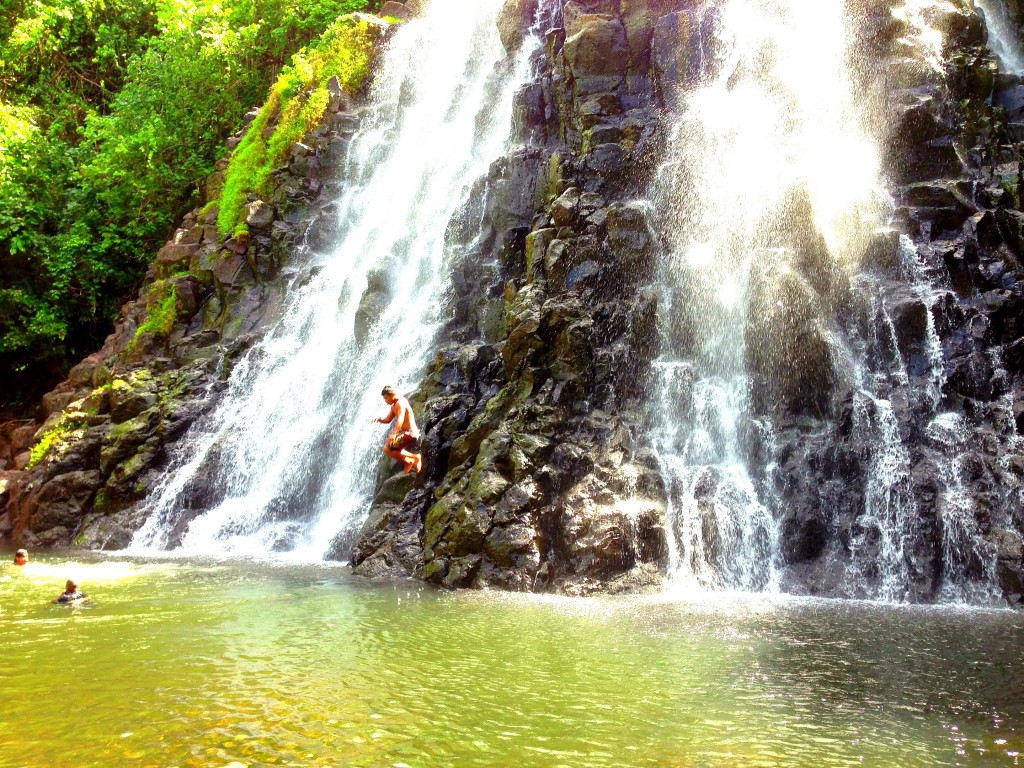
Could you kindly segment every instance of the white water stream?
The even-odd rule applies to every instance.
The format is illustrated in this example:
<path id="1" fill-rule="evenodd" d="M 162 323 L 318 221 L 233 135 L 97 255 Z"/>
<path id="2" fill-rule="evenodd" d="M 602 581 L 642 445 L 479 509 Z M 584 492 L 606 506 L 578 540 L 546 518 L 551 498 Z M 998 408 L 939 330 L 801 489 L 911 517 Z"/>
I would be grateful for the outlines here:
<path id="1" fill-rule="evenodd" d="M 848 564 L 841 588 L 852 596 L 903 602 L 929 571 L 922 554 L 929 533 L 921 515 L 914 469 L 922 457 L 906 419 L 922 420 L 931 463 L 925 466 L 936 486 L 943 569 L 939 597 L 950 602 L 987 601 L 994 593 L 994 554 L 979 530 L 969 496 L 964 492 L 962 459 L 970 431 L 962 418 L 942 411 L 944 360 L 935 325 L 934 305 L 950 291 L 920 257 L 908 236 L 900 244 L 900 272 L 910 296 L 890 296 L 891 286 L 861 268 L 866 243 L 887 228 L 893 205 L 881 180 L 878 151 L 869 133 L 883 136 L 883 126 L 852 86 L 847 60 L 853 55 L 843 0 L 723 0 L 713 41 L 703 41 L 716 53 L 711 75 L 684 94 L 654 198 L 671 251 L 663 278 L 663 356 L 654 364 L 657 389 L 654 439 L 669 495 L 671 568 L 677 584 L 717 589 L 770 590 L 777 584 L 779 522 L 786 513 L 774 498 L 773 423 L 757 416 L 755 376 L 805 377 L 815 390 L 847 388 L 852 394 L 851 446 L 863 451 L 863 487 L 849 489 L 864 500 L 842 556 Z M 908 42 L 941 77 L 943 38 L 928 22 L 932 0 L 908 0 L 892 12 L 909 23 Z M 924 315 L 924 336 L 910 360 L 903 356 L 893 308 L 899 300 L 914 302 Z M 860 322 L 840 329 L 833 318 L 834 295 L 858 308 Z M 799 357 L 817 337 L 828 349 L 801 372 Z M 793 214 L 804 199 L 811 214 Z M 800 335 L 801 343 L 790 348 L 786 337 Z"/>
<path id="2" fill-rule="evenodd" d="M 988 45 L 996 55 L 1005 72 L 1019 75 L 1024 74 L 1024 47 L 1015 30 L 1004 6 L 1005 0 L 975 0 L 975 5 L 983 11 L 989 35 Z"/>
<path id="3" fill-rule="evenodd" d="M 283 550 L 296 559 L 318 560 L 330 553 L 336 535 L 357 531 L 368 508 L 385 428 L 369 423 L 386 409 L 379 392 L 384 384 L 393 383 L 401 393 L 417 385 L 444 314 L 447 281 L 445 231 L 453 214 L 466 199 L 471 186 L 508 147 L 514 94 L 529 74 L 529 58 L 539 42 L 531 38 L 513 61 L 508 58 L 499 39 L 496 21 L 504 0 L 431 0 L 424 17 L 407 22 L 394 36 L 377 77 L 360 131 L 352 142 L 344 174 L 345 190 L 338 205 L 341 234 L 334 250 L 295 280 L 281 321 L 236 367 L 212 422 L 197 427 L 157 493 L 148 520 L 134 538 L 132 549 L 165 549 L 179 539 L 185 552 L 253 555 Z M 357 312 L 367 287 L 378 293 L 378 315 L 361 344 L 356 336 Z M 197 484 L 215 485 L 221 500 L 211 509 L 187 509 Z"/>
<path id="4" fill-rule="evenodd" d="M 713 73 L 700 86 L 685 94 L 658 183 L 655 202 L 672 250 L 663 281 L 663 356 L 655 365 L 658 389 L 655 442 L 669 490 L 675 580 L 712 588 L 769 589 L 775 582 L 778 515 L 764 481 L 773 469 L 761 459 L 759 476 L 751 474 L 755 453 L 770 454 L 771 429 L 752 414 L 747 327 L 763 296 L 795 281 L 799 292 L 807 286 L 798 274 L 794 233 L 783 212 L 794 193 L 807 197 L 813 209 L 813 221 L 799 225 L 816 228 L 826 243 L 833 266 L 855 257 L 859 242 L 879 224 L 878 159 L 873 145 L 861 133 L 846 64 L 847 43 L 843 0 L 727 0 L 720 4 L 715 39 L 708 46 L 714 53 Z M 780 292 L 778 312 L 783 320 L 789 311 Z"/>

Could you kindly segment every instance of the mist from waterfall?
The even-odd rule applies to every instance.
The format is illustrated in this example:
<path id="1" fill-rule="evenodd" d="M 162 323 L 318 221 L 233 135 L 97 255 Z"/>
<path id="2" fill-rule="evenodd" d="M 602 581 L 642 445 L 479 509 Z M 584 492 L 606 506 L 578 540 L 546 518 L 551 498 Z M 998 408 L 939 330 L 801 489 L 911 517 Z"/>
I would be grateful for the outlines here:
<path id="1" fill-rule="evenodd" d="M 333 252 L 318 257 L 294 279 L 281 320 L 233 369 L 225 396 L 210 422 L 195 427 L 154 498 L 148 520 L 134 538 L 132 549 L 163 549 L 177 545 L 186 552 L 251 555 L 283 550 L 296 559 L 316 560 L 332 553 L 337 539 L 356 532 L 369 506 L 384 433 L 370 421 L 385 410 L 379 390 L 388 382 L 404 393 L 417 386 L 436 334 L 444 319 L 448 268 L 445 231 L 455 211 L 466 201 L 471 186 L 506 149 L 510 133 L 513 95 L 529 74 L 529 59 L 538 42 L 531 38 L 511 61 L 498 36 L 497 19 L 504 0 L 431 0 L 423 17 L 406 22 L 390 41 L 343 170 L 344 190 L 336 205 L 340 234 Z M 195 497 L 214 494 L 213 508 L 196 508 Z"/>

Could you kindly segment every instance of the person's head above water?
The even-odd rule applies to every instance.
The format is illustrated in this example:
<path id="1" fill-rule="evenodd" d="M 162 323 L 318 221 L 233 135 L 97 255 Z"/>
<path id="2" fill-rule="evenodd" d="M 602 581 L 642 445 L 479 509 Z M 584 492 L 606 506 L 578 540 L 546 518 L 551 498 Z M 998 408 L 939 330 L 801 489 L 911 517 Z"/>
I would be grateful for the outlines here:
<path id="1" fill-rule="evenodd" d="M 70 594 L 78 591 L 79 587 L 78 582 L 73 579 L 68 579 L 65 588 L 65 592 Z"/>
<path id="2" fill-rule="evenodd" d="M 397 397 L 395 389 L 390 385 L 386 385 L 382 390 L 381 394 L 385 401 L 389 404 L 393 403 Z"/>
<path id="3" fill-rule="evenodd" d="M 19 566 L 24 565 L 28 562 L 28 554 L 27 550 L 23 549 L 18 549 L 14 556 L 14 564 Z"/>

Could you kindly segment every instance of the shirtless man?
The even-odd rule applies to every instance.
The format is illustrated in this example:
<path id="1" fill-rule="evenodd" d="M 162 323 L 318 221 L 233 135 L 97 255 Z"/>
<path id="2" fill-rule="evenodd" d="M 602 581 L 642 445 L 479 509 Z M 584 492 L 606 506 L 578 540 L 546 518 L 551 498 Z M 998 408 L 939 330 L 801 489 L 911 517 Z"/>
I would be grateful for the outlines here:
<path id="1" fill-rule="evenodd" d="M 407 449 L 415 446 L 419 438 L 419 432 L 413 411 L 407 399 L 397 395 L 391 385 L 383 387 L 382 396 L 390 408 L 387 416 L 373 420 L 374 423 L 395 423 L 385 443 L 383 450 L 388 456 L 402 462 L 406 474 L 412 471 L 420 472 L 422 465 L 422 456 L 418 453 L 413 453 Z"/>

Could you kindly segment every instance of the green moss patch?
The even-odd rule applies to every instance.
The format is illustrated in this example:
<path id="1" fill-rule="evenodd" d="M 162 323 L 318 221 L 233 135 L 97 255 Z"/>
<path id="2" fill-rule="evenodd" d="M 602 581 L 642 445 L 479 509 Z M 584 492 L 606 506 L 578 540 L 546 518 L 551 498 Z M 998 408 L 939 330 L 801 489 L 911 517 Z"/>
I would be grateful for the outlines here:
<path id="1" fill-rule="evenodd" d="M 30 459 L 25 469 L 32 469 L 40 463 L 54 450 L 61 452 L 72 442 L 81 436 L 87 424 L 80 414 L 71 413 L 62 415 L 52 427 L 46 431 L 35 446 L 30 450 Z"/>
<path id="2" fill-rule="evenodd" d="M 220 198 L 217 224 L 221 234 L 238 236 L 244 229 L 244 209 L 249 193 L 263 193 L 272 172 L 286 157 L 292 146 L 318 125 L 331 99 L 326 83 L 335 76 L 348 94 L 356 94 L 362 89 L 370 70 L 379 28 L 364 18 L 348 14 L 338 19 L 315 44 L 295 55 L 290 66 L 285 67 L 271 91 L 269 97 L 231 157 Z"/>
<path id="3" fill-rule="evenodd" d="M 136 344 L 143 334 L 148 333 L 158 337 L 165 338 L 171 334 L 177 321 L 178 314 L 177 307 L 177 288 L 175 284 L 168 281 L 160 280 L 151 284 L 147 293 L 146 306 L 146 320 L 137 330 L 132 343 Z"/>

